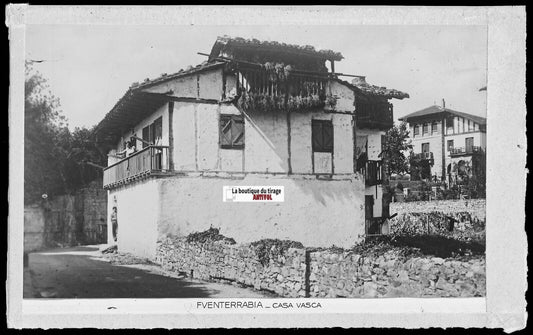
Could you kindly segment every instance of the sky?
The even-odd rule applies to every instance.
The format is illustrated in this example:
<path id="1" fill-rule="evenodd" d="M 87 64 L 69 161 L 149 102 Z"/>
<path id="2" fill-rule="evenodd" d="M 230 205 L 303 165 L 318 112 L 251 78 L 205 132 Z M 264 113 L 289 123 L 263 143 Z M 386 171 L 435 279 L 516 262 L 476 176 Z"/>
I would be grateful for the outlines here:
<path id="1" fill-rule="evenodd" d="M 48 81 L 51 92 L 60 99 L 61 108 L 69 123 L 69 128 L 85 126 L 90 127 L 98 123 L 123 95 L 133 82 L 140 82 L 147 78 L 153 79 L 163 73 L 173 73 L 204 61 L 208 58 L 196 52 L 209 53 L 217 37 L 224 35 L 313 46 L 318 49 L 330 49 L 343 53 L 344 59 L 334 64 L 336 72 L 366 76 L 366 80 L 371 84 L 397 89 L 409 94 L 410 98 L 402 100 L 393 99 L 395 119 L 446 100 L 446 107 L 471 114 L 486 117 L 486 91 L 478 91 L 487 84 L 487 30 L 485 26 L 435 26 L 421 25 L 399 26 L 286 26 L 212 26 L 178 25 L 174 26 L 104 25 L 28 25 L 26 31 L 26 59 L 44 61 L 33 65 Z"/>

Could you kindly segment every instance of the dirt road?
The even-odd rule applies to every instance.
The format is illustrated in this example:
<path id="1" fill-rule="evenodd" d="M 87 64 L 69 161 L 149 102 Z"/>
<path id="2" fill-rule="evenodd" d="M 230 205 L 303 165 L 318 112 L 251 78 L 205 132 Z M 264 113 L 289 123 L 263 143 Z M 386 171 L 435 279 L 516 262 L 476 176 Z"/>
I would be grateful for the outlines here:
<path id="1" fill-rule="evenodd" d="M 181 278 L 176 275 L 164 271 L 158 266 L 154 264 L 139 264 L 121 265 L 113 264 L 100 253 L 98 246 L 84 246 L 69 248 L 57 249 L 33 253 L 29 255 L 29 266 L 24 273 L 24 298 L 192 298 L 203 298 L 207 297 L 218 298 L 259 298 L 268 296 L 251 289 L 216 283 L 209 283 Z"/>

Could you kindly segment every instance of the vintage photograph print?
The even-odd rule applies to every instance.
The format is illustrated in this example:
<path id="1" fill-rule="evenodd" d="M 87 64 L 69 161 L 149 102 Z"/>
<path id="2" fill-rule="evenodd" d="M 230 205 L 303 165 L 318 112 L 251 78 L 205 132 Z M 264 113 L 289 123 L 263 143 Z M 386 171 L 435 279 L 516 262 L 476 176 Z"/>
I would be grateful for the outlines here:
<path id="1" fill-rule="evenodd" d="M 24 299 L 128 298 L 276 298 L 278 305 L 286 298 L 458 298 L 486 296 L 486 261 L 485 257 L 486 201 L 487 108 L 487 25 L 415 25 L 249 26 L 28 24 L 25 31 L 24 154 Z"/>

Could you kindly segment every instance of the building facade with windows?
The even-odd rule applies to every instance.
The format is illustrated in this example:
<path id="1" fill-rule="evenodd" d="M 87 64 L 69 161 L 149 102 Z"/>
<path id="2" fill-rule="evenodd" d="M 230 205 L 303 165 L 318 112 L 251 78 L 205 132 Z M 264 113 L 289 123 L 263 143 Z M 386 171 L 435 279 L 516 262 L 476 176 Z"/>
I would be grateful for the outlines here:
<path id="1" fill-rule="evenodd" d="M 444 100 L 441 106 L 435 105 L 407 115 L 399 120 L 409 122 L 410 132 L 410 137 L 412 141 L 414 157 L 414 161 L 427 161 L 431 167 L 431 176 L 435 179 L 451 182 L 462 174 L 473 174 L 476 169 L 484 168 L 482 161 L 475 158 L 486 155 L 486 119 L 481 117 L 453 110 L 446 108 Z"/>
<path id="2" fill-rule="evenodd" d="M 405 93 L 368 84 L 362 76 L 351 82 L 343 81 L 334 72 L 334 62 L 344 58 L 339 53 L 300 46 L 224 37 L 219 37 L 215 43 L 207 61 L 198 66 L 133 85 L 94 130 L 97 140 L 109 153 L 108 167 L 104 171 L 104 186 L 108 191 L 108 213 L 115 206 L 118 210 L 118 246 L 121 250 L 147 257 L 154 257 L 157 239 L 169 235 L 183 236 L 212 227 L 220 228 L 221 233 L 240 242 L 250 242 L 266 238 L 288 239 L 302 242 L 306 246 L 351 246 L 376 230 L 384 212 L 382 198 L 383 163 L 380 157 L 382 136 L 393 124 L 392 98 L 402 99 L 409 96 Z M 285 201 L 252 203 L 223 202 L 223 186 L 270 186 L 284 186 Z M 135 151 L 126 156 L 123 152 L 130 145 Z"/>

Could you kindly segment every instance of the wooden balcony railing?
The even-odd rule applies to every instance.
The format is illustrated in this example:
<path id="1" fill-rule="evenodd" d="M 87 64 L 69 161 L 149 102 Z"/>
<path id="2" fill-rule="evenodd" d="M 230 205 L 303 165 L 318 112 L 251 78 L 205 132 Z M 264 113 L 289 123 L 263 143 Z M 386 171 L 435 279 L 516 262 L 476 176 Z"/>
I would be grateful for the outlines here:
<path id="1" fill-rule="evenodd" d="M 473 146 L 471 147 L 458 147 L 450 148 L 449 154 L 453 157 L 454 156 L 468 155 L 475 154 L 479 154 L 483 153 L 483 149 L 481 147 L 477 146 Z"/>
<path id="2" fill-rule="evenodd" d="M 387 130 L 391 128 L 394 124 L 393 115 L 393 105 L 389 103 L 362 103 L 358 105 L 356 111 L 356 123 L 357 127 L 362 128 L 369 128 L 374 129 Z"/>
<path id="3" fill-rule="evenodd" d="M 148 146 L 124 159 L 104 169 L 103 178 L 103 184 L 104 188 L 111 188 L 149 175 L 156 172 L 168 171 L 168 146 Z"/>
<path id="4" fill-rule="evenodd" d="M 372 186 L 382 184 L 383 178 L 383 162 L 380 160 L 368 160 L 363 167 L 359 168 L 359 172 L 363 174 L 366 186 Z"/>
<path id="5" fill-rule="evenodd" d="M 306 97 L 316 95 L 325 99 L 326 87 L 328 81 L 327 72 L 324 77 L 318 76 L 306 75 L 298 73 L 290 73 L 282 80 L 273 78 L 273 74 L 262 69 L 250 68 L 239 68 L 238 73 L 238 85 L 239 89 L 251 93 L 269 96 L 285 96 L 283 95 Z"/>

